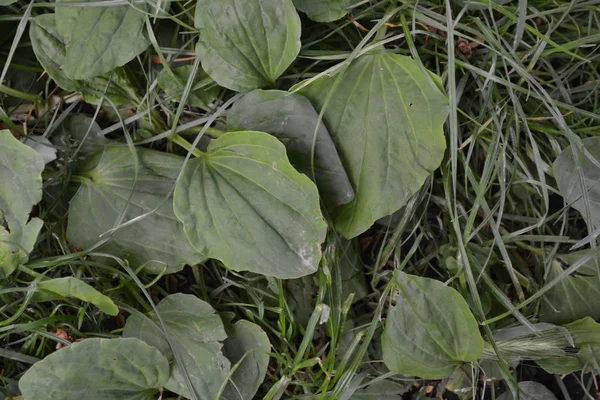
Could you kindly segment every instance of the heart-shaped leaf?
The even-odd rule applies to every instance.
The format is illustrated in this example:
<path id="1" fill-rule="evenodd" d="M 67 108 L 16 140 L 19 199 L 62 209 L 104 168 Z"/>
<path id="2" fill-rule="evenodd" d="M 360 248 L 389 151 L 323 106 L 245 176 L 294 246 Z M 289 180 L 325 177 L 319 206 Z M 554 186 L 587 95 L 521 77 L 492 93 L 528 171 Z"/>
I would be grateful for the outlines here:
<path id="1" fill-rule="evenodd" d="M 354 192 L 338 155 L 334 144 L 325 126 L 321 121 L 316 130 L 319 120 L 319 116 L 306 98 L 300 95 L 281 91 L 272 91 L 257 90 L 247 94 L 235 104 L 229 112 L 227 117 L 228 129 L 232 131 L 248 130 L 266 132 L 276 137 L 286 146 L 286 150 L 291 163 L 297 170 L 314 179 L 325 203 L 329 206 L 336 206 L 348 203 L 354 198 Z M 313 162 L 313 141 L 316 131 L 316 136 Z"/>
<path id="2" fill-rule="evenodd" d="M 2 188 L 0 192 L 0 278 L 8 276 L 20 265 L 28 261 L 28 255 L 32 251 L 38 235 L 43 225 L 43 220 L 29 217 L 32 207 L 42 199 L 42 179 L 41 174 L 44 169 L 44 163 L 42 158 L 35 150 L 19 141 L 8 130 L 1 130 L 0 135 L 0 180 Z"/>
<path id="3" fill-rule="evenodd" d="M 307 86 L 299 92 L 309 98 L 317 110 L 324 110 L 324 121 L 335 143 L 356 194 L 355 199 L 337 210 L 334 216 L 334 223 L 337 230 L 347 238 L 352 238 L 367 230 L 375 221 L 400 209 L 421 187 L 426 179 L 441 163 L 446 145 L 443 130 L 443 124 L 448 114 L 448 108 L 444 95 L 436 88 L 433 74 L 425 75 L 417 63 L 408 57 L 392 54 L 374 54 L 362 56 L 353 61 L 342 76 L 323 76 Z M 330 100 L 325 104 L 332 90 Z"/>
<path id="4" fill-rule="evenodd" d="M 477 322 L 471 312 L 467 303 L 457 291 L 436 280 L 406 274 L 396 270 L 393 281 L 396 287 L 395 304 L 389 310 L 384 333 L 382 339 L 384 364 L 394 373 L 410 376 L 416 376 L 427 379 L 439 379 L 448 377 L 462 363 L 478 360 L 484 349 L 484 342 L 479 332 Z"/>
<path id="5" fill-rule="evenodd" d="M 109 240 L 96 250 L 125 258 L 135 267 L 146 264 L 145 271 L 151 273 L 161 273 L 166 266 L 168 274 L 181 270 L 185 264 L 196 264 L 206 259 L 192 248 L 185 237 L 182 224 L 174 217 L 172 200 L 169 196 L 183 164 L 183 157 L 146 149 L 137 149 L 137 157 L 139 162 L 136 180 L 135 157 L 127 147 L 107 147 L 105 151 L 94 156 L 83 166 L 78 178 L 82 185 L 70 203 L 67 237 L 72 245 L 85 249 L 97 243 L 102 239 L 101 235 L 112 229 L 125 208 L 124 222 L 149 214 L 133 223 L 116 231 Z"/>
<path id="6" fill-rule="evenodd" d="M 224 351 L 226 356 L 233 366 L 239 363 L 236 369 L 233 373 L 224 391 L 223 398 L 229 400 L 252 400 L 265 377 L 269 361 L 269 353 L 271 350 L 271 344 L 265 332 L 258 326 L 248 321 L 240 320 L 232 327 L 224 344 Z"/>
<path id="7" fill-rule="evenodd" d="M 109 315 L 116 316 L 119 312 L 118 308 L 110 298 L 99 292 L 91 286 L 76 278 L 70 277 L 66 277 L 42 281 L 37 284 L 37 290 L 33 299 L 40 302 L 60 299 L 66 297 L 73 297 L 94 304 L 101 310 Z"/>
<path id="8" fill-rule="evenodd" d="M 139 9 L 140 3 L 135 6 L 131 5 L 104 7 L 86 7 L 78 11 L 76 20 L 72 28 L 70 40 L 67 42 L 64 72 L 67 77 L 78 80 L 88 79 L 111 71 L 117 67 L 123 66 L 145 50 L 149 46 L 149 42 L 143 35 L 144 15 Z M 61 20 L 58 13 L 56 24 L 62 24 L 72 22 L 70 18 L 65 21 Z"/>
<path id="9" fill-rule="evenodd" d="M 337 20 L 347 14 L 346 8 L 352 5 L 356 1 L 352 0 L 294 0 L 294 3 L 297 9 L 307 14 L 310 19 L 317 22 L 329 22 Z"/>
<path id="10" fill-rule="evenodd" d="M 174 198 L 175 215 L 184 225 L 185 233 L 190 242 L 200 253 L 223 262 L 227 267 L 237 271 L 246 270 L 283 279 L 303 276 L 316 272 L 321 256 L 321 243 L 325 240 L 326 226 L 320 210 L 317 189 L 310 179 L 294 170 L 287 158 L 284 146 L 275 138 L 265 133 L 241 131 L 225 134 L 209 144 L 207 153 L 188 162 L 176 187 Z"/>
<path id="11" fill-rule="evenodd" d="M 227 336 L 220 318 L 209 304 L 192 295 L 174 294 L 163 299 L 157 306 L 157 310 L 164 322 L 189 379 L 191 384 L 199 399 L 206 400 L 211 400 L 215 399 L 229 372 L 230 364 L 221 352 L 222 342 Z M 127 337 L 135 337 L 159 349 L 172 364 L 172 372 L 166 388 L 187 398 L 191 398 L 184 374 L 181 370 L 169 345 L 160 323 L 155 313 L 151 312 L 147 316 L 137 312 L 128 319 L 123 335 Z"/>
<path id="12" fill-rule="evenodd" d="M 560 193 L 564 198 L 566 203 L 570 205 L 582 214 L 587 224 L 593 229 L 600 227 L 600 137 L 593 137 L 583 140 L 583 147 L 580 149 L 573 149 L 572 145 L 565 149 L 556 160 L 553 165 L 553 169 Z"/>
<path id="13" fill-rule="evenodd" d="M 155 399 L 155 395 L 167 382 L 169 375 L 168 361 L 158 350 L 135 338 L 126 339 L 87 339 L 64 348 L 50 355 L 32 366 L 20 380 L 19 387 L 25 399 L 46 400 L 150 400 Z"/>
<path id="14" fill-rule="evenodd" d="M 266 86 L 273 86 L 275 81 L 289 66 L 294 61 L 300 50 L 301 22 L 291 0 L 265 0 L 257 1 L 235 0 L 198 0 L 196 5 L 195 24 L 200 30 L 200 38 L 196 50 L 204 69 L 219 85 L 242 92 Z"/>

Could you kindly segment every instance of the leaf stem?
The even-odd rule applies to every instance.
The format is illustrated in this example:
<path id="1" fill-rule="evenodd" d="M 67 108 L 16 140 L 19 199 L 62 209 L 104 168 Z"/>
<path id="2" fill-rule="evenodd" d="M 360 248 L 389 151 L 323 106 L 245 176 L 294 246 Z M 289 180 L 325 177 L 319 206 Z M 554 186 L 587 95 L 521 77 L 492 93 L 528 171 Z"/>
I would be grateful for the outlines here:
<path id="1" fill-rule="evenodd" d="M 388 26 L 387 24 L 383 24 L 379 29 L 376 34 L 373 40 L 373 43 L 376 43 L 384 39 L 385 36 L 387 32 Z M 393 4 L 390 4 L 390 5 L 387 10 L 386 9 L 385 15 L 387 15 L 393 12 L 394 8 L 395 8 Z"/>
<path id="2" fill-rule="evenodd" d="M 224 131 L 215 128 L 209 127 L 207 128 L 206 128 L 205 133 L 212 137 L 216 138 L 220 137 L 226 133 L 228 132 Z M 205 129 L 205 128 L 204 126 L 196 126 L 198 127 L 194 127 L 184 130 L 186 131 L 178 132 L 182 135 L 195 135 L 199 133 Z"/>
<path id="3" fill-rule="evenodd" d="M 198 149 L 192 146 L 192 144 L 190 143 L 185 139 L 181 136 L 175 133 L 168 138 L 173 142 L 188 151 L 191 151 L 194 156 L 199 157 L 203 155 L 204 153 Z"/>
<path id="4" fill-rule="evenodd" d="M 39 103 L 41 98 L 37 95 L 32 94 L 23 92 L 6 86 L 2 84 L 0 84 L 0 92 L 4 93 L 10 96 L 14 97 L 33 102 L 34 103 Z"/>

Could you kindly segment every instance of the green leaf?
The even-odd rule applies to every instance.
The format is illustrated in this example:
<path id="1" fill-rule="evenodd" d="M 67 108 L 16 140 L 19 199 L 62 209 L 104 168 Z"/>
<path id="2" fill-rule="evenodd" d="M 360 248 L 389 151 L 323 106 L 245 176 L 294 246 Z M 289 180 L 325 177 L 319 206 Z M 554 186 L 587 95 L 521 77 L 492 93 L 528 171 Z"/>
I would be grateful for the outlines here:
<path id="1" fill-rule="evenodd" d="M 547 291 L 542 302 L 542 321 L 558 324 L 565 324 L 589 316 L 596 319 L 600 318 L 600 258 L 595 254 L 573 274 L 563 278 L 553 287 Z M 568 266 L 578 262 L 583 258 L 589 256 L 597 251 L 585 250 L 557 256 L 558 260 Z M 549 265 L 550 270 L 547 277 L 547 281 L 551 281 L 564 272 L 560 262 L 555 261 Z"/>
<path id="2" fill-rule="evenodd" d="M 159 351 L 137 339 L 94 339 L 84 340 L 57 351 L 31 367 L 20 380 L 19 387 L 25 399 L 47 400 L 152 400 L 160 388 L 164 387 L 169 377 L 169 366 L 167 360 Z"/>
<path id="3" fill-rule="evenodd" d="M 65 45 L 71 41 L 74 31 L 74 26 L 76 25 L 83 7 L 77 7 L 67 6 L 68 3 L 81 3 L 92 0 L 57 0 L 55 1 L 61 5 L 55 8 L 55 19 L 60 22 L 56 27 L 58 33 L 64 40 Z"/>
<path id="4" fill-rule="evenodd" d="M 553 165 L 553 169 L 560 193 L 563 197 L 566 203 L 570 205 L 581 213 L 587 224 L 593 229 L 600 227 L 600 165 L 600 137 L 593 137 L 583 140 L 583 149 L 573 149 L 572 145 L 565 149 L 556 160 Z M 586 196 L 588 201 L 590 216 L 587 215 Z M 581 172 L 582 178 L 579 177 Z"/>
<path id="5" fill-rule="evenodd" d="M 443 124 L 448 114 L 448 108 L 444 95 L 435 87 L 433 74 L 425 75 L 415 61 L 408 57 L 392 54 L 375 54 L 363 56 L 353 61 L 342 76 L 325 76 L 318 79 L 299 92 L 309 98 L 317 110 L 324 110 L 324 121 L 335 143 L 356 194 L 353 201 L 339 208 L 334 215 L 334 224 L 337 230 L 347 238 L 352 238 L 367 230 L 375 221 L 400 209 L 421 187 L 426 179 L 441 163 L 446 145 L 443 130 Z M 332 90 L 332 95 L 326 107 L 325 102 Z"/>
<path id="6" fill-rule="evenodd" d="M 67 117 L 60 126 L 62 133 L 69 139 L 70 139 L 68 143 L 72 143 L 76 146 L 81 146 L 79 153 L 80 156 L 89 156 L 101 151 L 103 151 L 104 147 L 110 143 L 110 140 L 105 137 L 100 135 L 101 129 L 94 119 L 83 114 L 75 114 Z"/>
<path id="7" fill-rule="evenodd" d="M 27 262 L 29 253 L 33 250 L 37 237 L 43 225 L 43 220 L 29 217 L 32 207 L 42 199 L 42 179 L 41 174 L 44 169 L 44 163 L 42 158 L 35 150 L 19 141 L 7 130 L 1 130 L 0 135 L 0 180 L 2 187 L 0 191 L 0 279 L 10 275 L 18 266 Z"/>
<path id="8" fill-rule="evenodd" d="M 348 203 L 354 198 L 354 191 L 337 153 L 335 146 L 324 124 L 320 122 L 318 127 L 313 160 L 313 140 L 319 119 L 318 115 L 308 100 L 303 96 L 286 92 L 273 90 L 269 91 L 257 90 L 247 94 L 232 107 L 227 116 L 228 130 L 233 131 L 251 130 L 264 132 L 274 135 L 286 146 L 287 153 L 291 163 L 299 172 L 303 173 L 315 181 L 325 204 L 332 207 Z"/>
<path id="9" fill-rule="evenodd" d="M 72 30 L 71 40 L 67 42 L 64 72 L 67 77 L 79 80 L 88 79 L 111 71 L 117 67 L 123 66 L 145 50 L 150 44 L 143 34 L 144 20 L 144 13 L 130 5 L 113 7 L 90 7 L 82 8 L 79 12 Z M 62 24 L 70 21 L 63 21 L 57 16 L 57 24 Z"/>
<path id="10" fill-rule="evenodd" d="M 600 360 L 600 324 L 590 317 L 580 319 L 564 326 L 569 332 L 578 351 L 569 357 L 538 359 L 535 361 L 549 373 L 562 374 L 567 374 L 584 369 L 584 372 L 592 371 L 596 374 L 600 372 L 598 360 Z"/>
<path id="11" fill-rule="evenodd" d="M 193 387 L 200 399 L 211 400 L 215 398 L 226 378 L 230 367 L 229 361 L 221 353 L 221 341 L 225 340 L 227 336 L 220 318 L 209 304 L 192 295 L 174 294 L 163 299 L 157 306 L 158 313 L 163 319 L 170 336 L 176 347 L 176 351 L 184 365 Z M 123 335 L 125 337 L 136 337 L 159 349 L 172 364 L 172 372 L 166 388 L 187 398 L 191 397 L 178 363 L 174 361 L 174 356 L 155 313 L 151 312 L 146 316 L 140 313 L 133 314 L 127 321 Z"/>
<path id="12" fill-rule="evenodd" d="M 182 224 L 175 218 L 172 201 L 169 196 L 184 162 L 182 157 L 146 149 L 137 149 L 139 168 L 136 182 L 135 157 L 127 147 L 107 147 L 105 151 L 90 159 L 80 172 L 81 187 L 70 203 L 67 237 L 72 245 L 82 248 L 87 248 L 99 242 L 102 234 L 112 229 L 126 207 L 123 223 L 159 208 L 145 217 L 127 226 L 116 231 L 108 241 L 96 250 L 127 259 L 136 268 L 143 264 L 147 264 L 145 271 L 151 273 L 161 273 L 166 265 L 168 273 L 178 272 L 186 264 L 196 264 L 206 259 L 192 248 L 185 237 Z"/>
<path id="13" fill-rule="evenodd" d="M 248 321 L 241 320 L 234 324 L 231 331 L 224 343 L 224 351 L 226 356 L 233 365 L 239 364 L 230 379 L 222 398 L 229 400 L 249 400 L 253 399 L 258 389 L 264 380 L 266 374 L 269 361 L 269 354 L 271 350 L 271 344 L 265 332 L 258 326 Z"/>
<path id="14" fill-rule="evenodd" d="M 310 274 L 317 270 L 321 256 L 321 244 L 324 240 L 327 228 L 320 210 L 317 189 L 307 177 L 295 171 L 287 159 L 284 146 L 275 138 L 263 132 L 232 132 L 210 142 L 207 153 L 188 162 L 176 187 L 174 198 L 174 209 L 178 219 L 183 222 L 186 235 L 192 245 L 202 254 L 219 260 L 232 270 L 241 271 L 246 270 L 283 279 L 294 278 Z"/>
<path id="15" fill-rule="evenodd" d="M 194 107 L 206 107 L 216 99 L 220 92 L 221 88 L 217 86 L 213 82 L 204 71 L 199 70 L 194 79 L 194 86 L 201 86 L 199 89 L 193 90 L 189 93 L 187 100 L 187 104 Z M 187 65 L 171 69 L 177 79 L 166 72 L 161 73 L 157 78 L 158 85 L 162 88 L 166 95 L 174 101 L 180 101 L 190 74 L 193 68 L 191 65 Z"/>
<path id="16" fill-rule="evenodd" d="M 85 101 L 91 104 L 97 104 L 104 93 L 117 105 L 132 104 L 136 96 L 135 89 L 122 71 L 117 70 L 112 73 L 83 81 L 74 80 L 68 77 L 63 71 L 66 55 L 66 41 L 58 30 L 55 14 L 43 14 L 35 18 L 30 25 L 30 36 L 33 50 L 39 62 L 56 84 L 65 90 L 81 92 Z"/>
<path id="17" fill-rule="evenodd" d="M 518 399 L 512 395 L 510 391 L 508 390 L 500 396 L 499 395 L 498 400 L 557 400 L 556 396 L 548 389 L 543 385 L 537 382 L 531 381 L 522 381 L 524 382 L 519 382 L 518 386 L 520 390 Z"/>
<path id="18" fill-rule="evenodd" d="M 18 1 L 19 0 L 0 0 L 0 6 L 7 6 L 12 4 Z"/>
<path id="19" fill-rule="evenodd" d="M 385 380 L 384 381 L 380 381 L 370 385 L 366 388 L 355 392 L 350 398 L 350 400 L 402 400 L 404 396 L 401 396 L 411 388 L 407 385 L 401 385 L 397 383 Z"/>
<path id="20" fill-rule="evenodd" d="M 274 82 L 290 65 L 299 53 L 301 26 L 300 20 L 291 0 L 265 0 L 248 2 L 244 0 L 199 0 L 196 5 L 195 24 L 200 31 L 200 38 L 196 50 L 205 71 L 220 85 L 236 91 L 242 92 L 266 86 L 274 86 Z"/>
<path id="21" fill-rule="evenodd" d="M 370 295 L 364 272 L 364 267 L 361 258 L 361 254 L 357 246 L 356 241 L 349 241 L 340 237 L 337 243 L 337 252 L 342 282 L 341 283 L 342 291 L 341 293 L 343 302 L 353 293 L 353 303 Z"/>
<path id="22" fill-rule="evenodd" d="M 42 302 L 55 300 L 67 297 L 74 297 L 84 301 L 89 302 L 95 305 L 101 310 L 107 314 L 115 316 L 119 313 L 119 310 L 112 300 L 81 280 L 71 277 L 65 277 L 38 282 L 37 287 L 37 291 L 34 296 L 34 301 Z"/>
<path id="23" fill-rule="evenodd" d="M 338 20 L 347 14 L 347 8 L 356 2 L 353 0 L 294 0 L 294 4 L 297 9 L 307 14 L 310 19 L 317 22 L 330 22 Z"/>
<path id="24" fill-rule="evenodd" d="M 448 377 L 458 367 L 463 363 L 478 360 L 483 352 L 484 342 L 479 332 L 477 323 L 466 302 L 457 291 L 436 280 L 409 275 L 397 270 L 394 274 L 394 283 L 396 287 L 395 304 L 389 310 L 382 342 L 384 363 L 394 373 L 410 376 L 416 376 L 426 379 L 439 379 Z"/>

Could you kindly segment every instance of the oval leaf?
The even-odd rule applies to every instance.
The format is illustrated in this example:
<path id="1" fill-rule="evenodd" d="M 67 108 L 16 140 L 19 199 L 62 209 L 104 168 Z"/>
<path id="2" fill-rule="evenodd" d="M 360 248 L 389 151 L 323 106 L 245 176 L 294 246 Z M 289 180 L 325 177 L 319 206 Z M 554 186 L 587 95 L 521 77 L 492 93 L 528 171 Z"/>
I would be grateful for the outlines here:
<path id="1" fill-rule="evenodd" d="M 352 5 L 356 1 L 352 0 L 294 0 L 294 3 L 297 9 L 307 14 L 310 19 L 317 22 L 331 22 L 341 18 L 347 14 L 346 8 Z"/>
<path id="2" fill-rule="evenodd" d="M 316 80 L 299 92 L 309 98 L 317 110 L 322 110 L 332 89 L 333 93 L 324 111 L 324 121 L 336 145 L 341 158 L 356 193 L 356 198 L 351 202 L 339 208 L 334 215 L 334 224 L 337 230 L 347 238 L 352 238 L 367 230 L 377 219 L 389 215 L 398 210 L 420 189 L 426 179 L 441 163 L 446 145 L 443 130 L 443 124 L 448 114 L 448 108 L 445 98 L 431 81 L 432 77 L 424 75 L 417 63 L 408 57 L 391 54 L 364 55 L 352 62 L 343 76 L 325 76 Z"/>
<path id="3" fill-rule="evenodd" d="M 269 353 L 271 350 L 271 344 L 266 334 L 259 326 L 248 321 L 241 320 L 235 323 L 224 344 L 225 355 L 233 365 L 239 364 L 230 378 L 230 381 L 224 391 L 223 398 L 229 400 L 252 400 L 261 384 L 264 380 L 269 362 Z"/>
<path id="4" fill-rule="evenodd" d="M 258 1 L 232 0 L 198 0 L 196 7 L 195 23 L 201 34 L 196 50 L 204 69 L 219 85 L 241 92 L 267 86 L 273 86 L 275 81 L 289 66 L 294 61 L 300 50 L 300 41 L 301 25 L 300 20 L 291 0 L 264 0 Z"/>
<path id="5" fill-rule="evenodd" d="M 287 159 L 284 146 L 275 138 L 263 132 L 235 132 L 225 134 L 210 143 L 206 154 L 188 162 L 176 187 L 174 198 L 175 213 L 184 226 L 185 233 L 191 243 L 200 253 L 223 262 L 227 267 L 237 271 L 246 270 L 283 279 L 300 277 L 316 272 L 321 256 L 321 244 L 324 240 L 327 228 L 320 210 L 317 189 L 307 177 L 295 171 Z"/>
<path id="6" fill-rule="evenodd" d="M 227 337 L 221 320 L 209 304 L 192 295 L 174 294 L 163 299 L 157 306 L 158 314 L 162 317 L 178 355 L 193 388 L 199 399 L 206 400 L 211 400 L 215 399 L 228 374 L 230 366 L 229 362 L 221 352 L 221 342 Z M 156 314 L 152 312 L 146 316 L 140 313 L 133 314 L 127 321 L 124 332 L 124 337 L 136 337 L 159 349 L 172 364 L 172 371 L 171 376 L 165 387 L 169 390 L 179 394 L 187 398 L 191 397 L 186 381 L 185 376 L 182 372 L 169 345 Z"/>
<path id="7" fill-rule="evenodd" d="M 73 27 L 71 41 L 67 44 L 64 72 L 67 77 L 79 80 L 88 79 L 111 71 L 117 67 L 124 65 L 133 59 L 147 48 L 149 43 L 143 34 L 144 14 L 134 7 L 127 5 L 114 7 L 90 7 L 82 8 Z M 66 23 L 59 18 L 56 24 Z"/>
<path id="8" fill-rule="evenodd" d="M 81 92 L 85 101 L 92 104 L 98 104 L 100 99 L 104 95 L 117 105 L 131 104 L 135 98 L 135 89 L 122 71 L 117 70 L 109 74 L 82 81 L 69 78 L 63 71 L 66 55 L 66 41 L 59 31 L 54 14 L 42 14 L 33 20 L 30 27 L 30 36 L 33 50 L 39 62 L 56 84 L 66 90 Z M 61 9 L 66 7 L 58 7 Z"/>
<path id="9" fill-rule="evenodd" d="M 62 70 L 66 54 L 66 44 L 64 39 L 59 33 L 54 14 L 45 14 L 37 16 L 31 23 L 30 28 L 30 35 L 32 47 L 39 62 L 51 78 L 55 81 L 57 85 L 66 90 L 81 91 L 82 89 L 80 83 L 67 77 Z"/>
<path id="10" fill-rule="evenodd" d="M 395 298 L 396 304 L 389 309 L 382 341 L 384 363 L 392 372 L 409 376 L 416 376 L 427 379 L 439 379 L 447 377 L 461 364 L 479 359 L 484 350 L 484 342 L 479 332 L 477 323 L 466 302 L 457 291 L 436 280 L 406 274 L 397 270 L 394 275 L 394 283 L 398 289 Z"/>
<path id="11" fill-rule="evenodd" d="M 315 181 L 325 204 L 332 207 L 348 203 L 354 198 L 354 192 L 347 175 L 343 167 L 334 144 L 325 126 L 322 122 L 317 126 L 319 117 L 309 101 L 303 96 L 275 90 L 269 91 L 257 90 L 247 94 L 234 105 L 227 115 L 228 130 L 232 131 L 251 130 L 269 133 L 278 138 L 286 147 L 287 153 L 291 163 L 299 172 L 303 173 Z M 316 135 L 313 163 L 313 139 Z"/>
<path id="12" fill-rule="evenodd" d="M 585 250 L 563 255 L 556 256 L 565 266 L 575 264 L 585 257 L 593 256 L 574 273 L 561 279 L 557 284 L 547 291 L 542 302 L 542 320 L 557 324 L 565 324 L 589 316 L 596 319 L 600 318 L 600 258 L 597 250 Z M 550 264 L 550 270 L 547 277 L 548 283 L 564 272 L 560 262 L 555 261 Z"/>
<path id="13" fill-rule="evenodd" d="M 21 264 L 27 262 L 29 254 L 33 249 L 37 237 L 43 225 L 43 220 L 29 217 L 32 207 L 42 199 L 42 178 L 41 174 L 44 169 L 44 163 L 42 157 L 35 150 L 19 141 L 8 130 L 1 130 L 0 135 L 0 180 L 2 187 L 0 191 L 0 278 L 8 276 Z"/>
<path id="14" fill-rule="evenodd" d="M 570 146 L 564 150 L 553 164 L 553 169 L 560 193 L 565 198 L 565 203 L 569 204 L 574 208 L 581 213 L 584 219 L 591 229 L 595 229 L 600 227 L 600 137 L 594 137 L 583 140 L 583 149 L 574 149 Z M 590 214 L 587 213 L 588 209 Z"/>
<path id="15" fill-rule="evenodd" d="M 135 267 L 148 263 L 144 271 L 151 273 L 161 273 L 166 266 L 168 273 L 179 271 L 186 264 L 196 264 L 206 259 L 193 249 L 187 241 L 183 231 L 183 225 L 175 218 L 171 199 L 167 198 L 183 165 L 183 158 L 173 155 L 146 149 L 137 149 L 139 168 L 136 182 L 135 158 L 127 147 L 107 147 L 104 152 L 89 160 L 80 177 L 82 184 L 70 204 L 67 237 L 72 245 L 82 248 L 88 248 L 102 240 L 100 236 L 113 228 L 123 210 L 127 208 L 123 223 L 148 213 L 152 213 L 129 225 L 116 231 L 107 242 L 96 250 L 127 259 Z"/>
<path id="16" fill-rule="evenodd" d="M 26 399 L 45 400 L 150 400 L 155 399 L 154 394 L 165 385 L 169 376 L 169 366 L 165 357 L 156 349 L 137 339 L 87 339 L 64 348 L 50 355 L 30 368 L 19 382 L 19 388 Z"/>
<path id="17" fill-rule="evenodd" d="M 112 300 L 81 280 L 71 277 L 65 277 L 38 282 L 37 287 L 37 291 L 34 297 L 34 301 L 49 301 L 59 299 L 66 297 L 73 297 L 94 304 L 101 310 L 107 314 L 115 316 L 120 312 Z"/>
<path id="18" fill-rule="evenodd" d="M 600 373 L 598 369 L 598 361 L 600 358 L 600 324 L 590 317 L 580 319 L 564 326 L 570 334 L 575 345 L 574 349 L 565 343 L 564 348 L 571 350 L 568 357 L 566 356 L 558 358 L 557 357 L 535 360 L 539 365 L 549 373 L 560 374 L 568 374 L 585 369 L 584 373 L 592 371 L 596 374 Z"/>

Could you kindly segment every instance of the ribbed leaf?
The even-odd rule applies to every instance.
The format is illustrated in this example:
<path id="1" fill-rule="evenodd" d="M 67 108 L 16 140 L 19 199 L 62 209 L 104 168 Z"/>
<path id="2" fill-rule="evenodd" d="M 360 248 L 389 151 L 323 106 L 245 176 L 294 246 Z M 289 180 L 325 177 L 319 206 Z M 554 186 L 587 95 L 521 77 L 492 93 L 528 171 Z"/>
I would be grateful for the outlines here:
<path id="1" fill-rule="evenodd" d="M 448 109 L 444 95 L 439 91 L 434 83 L 435 77 L 431 74 L 425 76 L 417 63 L 408 57 L 392 54 L 376 54 L 363 56 L 352 62 L 336 86 L 337 76 L 325 76 L 318 79 L 299 92 L 309 98 L 317 110 L 324 110 L 324 121 L 333 139 L 356 194 L 353 201 L 339 208 L 334 215 L 334 223 L 337 230 L 347 238 L 353 238 L 366 230 L 378 219 L 399 210 L 420 189 L 426 179 L 441 163 L 446 145 L 443 130 L 443 124 L 448 114 Z M 327 105 L 326 100 L 333 89 L 333 93 Z"/>
<path id="2" fill-rule="evenodd" d="M 439 379 L 448 377 L 462 363 L 478 360 L 483 352 L 484 342 L 479 332 L 478 325 L 466 302 L 457 291 L 436 280 L 406 274 L 397 270 L 394 274 L 394 283 L 396 287 L 395 304 L 389 310 L 384 333 L 382 337 L 383 357 L 385 363 L 391 371 L 399 374 L 430 379 Z"/>
<path id="3" fill-rule="evenodd" d="M 202 62 L 203 69 L 220 85 L 241 92 L 275 84 L 275 80 L 284 72 L 295 59 L 299 52 L 301 27 L 300 20 L 291 0 L 265 0 L 257 1 L 235 0 L 198 0 L 196 6 L 195 23 L 201 34 L 196 50 Z"/>
<path id="4" fill-rule="evenodd" d="M 191 244 L 201 253 L 221 261 L 229 268 L 238 271 L 246 270 L 283 279 L 303 276 L 316 272 L 321 256 L 321 243 L 325 240 L 326 226 L 320 211 L 317 189 L 307 177 L 294 170 L 287 159 L 284 146 L 275 138 L 263 132 L 232 132 L 224 135 L 210 143 L 206 154 L 188 162 L 175 190 L 174 203 L 175 214 L 184 225 L 184 230 Z"/>
<path id="5" fill-rule="evenodd" d="M 127 147 L 107 147 L 105 151 L 90 159 L 79 173 L 81 186 L 70 204 L 67 237 L 72 245 L 86 249 L 102 240 L 101 235 L 113 228 L 123 210 L 127 209 L 122 222 L 126 222 L 157 209 L 149 215 L 115 232 L 108 241 L 96 250 L 127 259 L 136 268 L 143 264 L 148 264 L 144 271 L 151 273 L 161 273 L 166 266 L 168 273 L 179 271 L 186 264 L 196 264 L 206 259 L 191 247 L 184 234 L 182 224 L 174 217 L 172 200 L 169 196 L 184 162 L 182 157 L 146 149 L 137 149 L 139 168 L 136 181 L 135 158 Z"/>
<path id="6" fill-rule="evenodd" d="M 50 355 L 30 368 L 19 382 L 19 387 L 26 400 L 153 400 L 159 389 L 165 385 L 169 376 L 169 367 L 166 358 L 156 349 L 137 339 L 87 339 L 64 348 Z"/>

